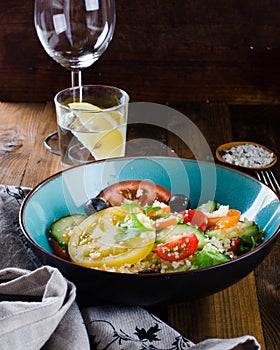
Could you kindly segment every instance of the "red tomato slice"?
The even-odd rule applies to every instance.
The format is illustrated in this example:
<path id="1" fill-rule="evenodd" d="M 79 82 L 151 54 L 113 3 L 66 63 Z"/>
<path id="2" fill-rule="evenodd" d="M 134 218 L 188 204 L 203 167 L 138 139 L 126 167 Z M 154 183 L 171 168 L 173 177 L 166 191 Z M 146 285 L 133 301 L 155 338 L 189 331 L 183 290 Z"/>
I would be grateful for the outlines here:
<path id="1" fill-rule="evenodd" d="M 110 185 L 105 189 L 97 196 L 100 198 L 104 198 L 113 206 L 118 206 L 125 202 L 134 202 L 143 205 L 152 205 L 155 200 L 157 200 L 164 203 L 168 203 L 171 196 L 171 192 L 161 186 L 148 181 L 140 180 L 127 180 Z"/>
<path id="2" fill-rule="evenodd" d="M 236 253 L 238 249 L 240 242 L 240 238 L 237 238 L 231 241 L 231 247 L 228 249 L 234 253 Z"/>
<path id="3" fill-rule="evenodd" d="M 230 209 L 227 214 L 226 216 L 217 217 L 213 218 L 208 218 L 208 228 L 215 229 L 221 229 L 230 227 L 237 224 L 239 221 L 241 213 L 239 210 L 234 209 Z"/>
<path id="4" fill-rule="evenodd" d="M 180 261 L 185 259 L 194 254 L 198 247 L 198 240 L 197 236 L 193 233 L 186 235 L 175 239 L 166 243 L 158 245 L 154 250 L 157 255 L 160 259 L 172 262 L 176 261 Z"/>
<path id="5" fill-rule="evenodd" d="M 197 226 L 200 230 L 204 232 L 206 229 L 208 225 L 208 218 L 205 214 L 198 210 L 192 209 L 188 210 L 187 210 L 181 213 L 183 220 L 185 224 L 189 223 L 190 224 L 193 226 Z"/>

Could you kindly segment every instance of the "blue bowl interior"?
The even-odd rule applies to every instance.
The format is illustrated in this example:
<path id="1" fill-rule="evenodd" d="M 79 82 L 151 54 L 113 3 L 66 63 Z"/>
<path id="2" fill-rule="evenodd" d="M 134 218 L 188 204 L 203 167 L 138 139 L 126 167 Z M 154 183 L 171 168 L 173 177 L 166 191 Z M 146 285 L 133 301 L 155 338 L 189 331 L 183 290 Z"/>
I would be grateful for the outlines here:
<path id="1" fill-rule="evenodd" d="M 255 221 L 264 229 L 266 240 L 270 238 L 280 227 L 280 208 L 279 199 L 273 191 L 253 178 L 234 170 L 213 164 L 173 158 L 156 157 L 154 158 L 126 158 L 93 163 L 70 169 L 48 179 L 33 190 L 24 203 L 22 210 L 22 224 L 32 240 L 46 251 L 52 253 L 46 234 L 52 222 L 69 213 L 84 213 L 84 206 L 88 199 L 96 196 L 105 187 L 118 181 L 139 179 L 150 181 L 163 186 L 170 190 L 173 194 L 182 193 L 190 198 L 192 208 L 211 199 L 215 199 L 218 203 L 228 205 L 232 208 L 239 209 L 242 213 L 242 217 Z"/>

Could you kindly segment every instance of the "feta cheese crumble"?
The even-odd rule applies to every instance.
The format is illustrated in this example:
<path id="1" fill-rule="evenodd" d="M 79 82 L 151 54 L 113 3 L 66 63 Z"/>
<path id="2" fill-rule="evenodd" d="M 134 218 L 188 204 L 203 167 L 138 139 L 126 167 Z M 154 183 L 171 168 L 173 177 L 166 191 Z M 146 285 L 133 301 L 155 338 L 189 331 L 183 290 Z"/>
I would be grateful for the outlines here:
<path id="1" fill-rule="evenodd" d="M 219 205 L 218 209 L 212 212 L 204 213 L 208 218 L 214 218 L 218 217 L 225 216 L 227 215 L 229 210 L 229 206 L 227 205 Z"/>
<path id="2" fill-rule="evenodd" d="M 227 162 L 234 165 L 246 167 L 251 168 L 259 168 L 268 165 L 273 162 L 273 153 L 268 151 L 265 149 L 259 146 L 251 144 L 240 145 L 234 146 L 224 151 L 220 152 L 223 159 Z"/>

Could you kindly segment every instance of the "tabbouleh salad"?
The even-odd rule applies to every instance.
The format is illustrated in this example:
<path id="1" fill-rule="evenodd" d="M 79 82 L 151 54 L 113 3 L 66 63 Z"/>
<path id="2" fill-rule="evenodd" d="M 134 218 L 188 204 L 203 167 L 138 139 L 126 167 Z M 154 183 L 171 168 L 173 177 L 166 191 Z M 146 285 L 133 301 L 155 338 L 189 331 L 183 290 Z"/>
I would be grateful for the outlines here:
<path id="1" fill-rule="evenodd" d="M 253 249 L 263 242 L 263 230 L 254 221 L 240 220 L 240 211 L 211 200 L 194 209 L 187 209 L 180 212 L 172 212 L 168 204 L 156 201 L 151 205 L 140 205 L 136 203 L 123 203 L 119 206 L 108 207 L 87 217 L 80 214 L 74 214 L 61 218 L 52 225 L 51 230 L 52 237 L 67 250 L 68 257 L 73 262 L 83 266 L 112 272 L 135 273 L 147 273 L 151 272 L 164 273 L 192 270 L 230 261 L 240 255 Z M 61 220 L 65 221 L 62 226 Z"/>

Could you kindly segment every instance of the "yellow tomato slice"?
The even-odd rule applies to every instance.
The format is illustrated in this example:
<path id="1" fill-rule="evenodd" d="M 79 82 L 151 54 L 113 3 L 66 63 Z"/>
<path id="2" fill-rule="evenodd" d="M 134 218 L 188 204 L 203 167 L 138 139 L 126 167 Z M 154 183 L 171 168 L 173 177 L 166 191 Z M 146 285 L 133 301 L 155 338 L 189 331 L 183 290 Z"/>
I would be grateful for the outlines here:
<path id="1" fill-rule="evenodd" d="M 69 242 L 68 249 L 69 254 L 72 261 L 80 265 L 88 267 L 96 267 L 101 268 L 105 265 L 108 267 L 120 267 L 126 264 L 133 264 L 146 257 L 152 250 L 155 240 L 155 230 L 151 231 L 143 232 L 136 237 L 130 238 L 120 242 L 116 238 L 119 232 L 116 226 L 118 222 L 122 222 L 128 213 L 126 209 L 121 207 L 111 207 L 91 215 L 74 229 Z"/>

